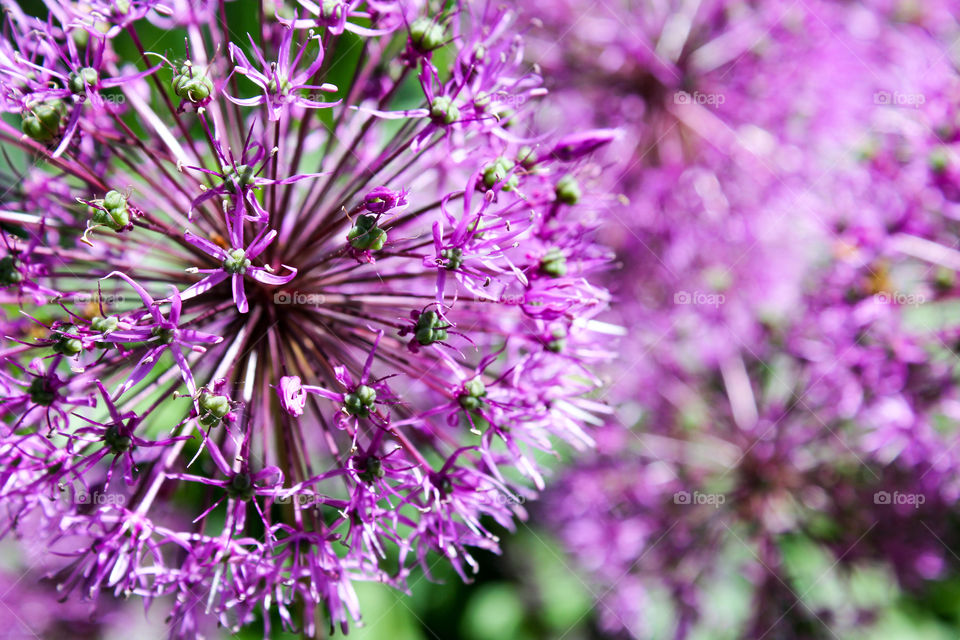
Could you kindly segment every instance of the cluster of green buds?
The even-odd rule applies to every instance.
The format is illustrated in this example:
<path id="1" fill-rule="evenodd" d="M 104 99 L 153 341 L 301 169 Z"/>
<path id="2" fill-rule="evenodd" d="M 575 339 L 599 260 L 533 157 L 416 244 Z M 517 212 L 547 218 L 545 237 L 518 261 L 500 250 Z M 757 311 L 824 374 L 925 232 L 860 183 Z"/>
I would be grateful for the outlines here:
<path id="1" fill-rule="evenodd" d="M 86 67 L 77 72 L 71 72 L 68 77 L 67 86 L 70 91 L 75 94 L 85 94 L 87 86 L 95 86 L 99 81 L 99 75 L 96 69 L 90 67 Z"/>
<path id="2" fill-rule="evenodd" d="M 104 317 L 98 316 L 91 319 L 91 329 L 96 332 L 101 334 L 106 335 L 116 330 L 119 324 L 119 319 L 115 316 L 108 316 Z M 98 341 L 94 344 L 97 348 L 104 349 L 110 348 L 111 343 L 102 341 Z"/>
<path id="3" fill-rule="evenodd" d="M 253 183 L 255 177 L 255 167 L 248 165 L 242 164 L 236 166 L 233 170 L 225 175 L 222 183 L 224 187 L 233 194 L 237 195 L 237 191 Z"/>
<path id="4" fill-rule="evenodd" d="M 101 201 L 97 202 L 101 208 L 94 209 L 93 216 L 93 221 L 95 225 L 107 226 L 117 232 L 119 232 L 129 227 L 130 223 L 130 211 L 126 197 L 116 190 L 110 190 Z"/>
<path id="5" fill-rule="evenodd" d="M 237 275 L 242 275 L 246 273 L 247 268 L 251 266 L 251 261 L 245 255 L 245 250 L 235 248 L 227 251 L 227 256 L 224 260 L 222 266 L 227 273 Z"/>
<path id="6" fill-rule="evenodd" d="M 437 49 L 444 44 L 445 30 L 443 25 L 433 19 L 425 17 L 420 17 L 410 24 L 409 30 L 410 34 L 410 42 L 414 49 L 420 53 L 425 54 Z"/>
<path id="7" fill-rule="evenodd" d="M 365 251 L 376 251 L 382 249 L 387 239 L 387 233 L 382 229 L 377 226 L 377 216 L 370 214 L 365 214 L 360 216 L 348 233 L 347 238 L 354 249 Z"/>
<path id="8" fill-rule="evenodd" d="M 225 490 L 230 498 L 247 501 L 253 498 L 255 491 L 253 480 L 249 473 L 241 472 L 235 474 L 225 486 Z"/>
<path id="9" fill-rule="evenodd" d="M 428 310 L 421 313 L 417 318 L 414 331 L 416 339 L 420 345 L 425 346 L 446 340 L 448 336 L 446 329 L 450 326 L 444 324 L 438 313 L 433 310 Z"/>
<path id="10" fill-rule="evenodd" d="M 199 420 L 200 424 L 206 427 L 218 426 L 231 410 L 231 402 L 229 397 L 221 395 L 217 395 L 206 391 L 202 391 L 198 400 L 199 410 Z"/>
<path id="11" fill-rule="evenodd" d="M 574 176 L 567 174 L 558 181 L 555 188 L 556 197 L 561 202 L 568 205 L 573 205 L 579 202 L 582 194 L 578 182 Z"/>
<path id="12" fill-rule="evenodd" d="M 559 248 L 554 247 L 550 249 L 541 257 L 539 268 L 540 272 L 552 277 L 563 277 L 567 272 L 566 258 Z"/>
<path id="13" fill-rule="evenodd" d="M 93 230 L 100 227 L 107 227 L 118 233 L 132 228 L 131 219 L 131 211 L 125 196 L 116 190 L 110 190 L 103 199 L 94 200 L 89 202 L 92 215 L 82 239 L 85 244 L 92 245 L 86 236 Z"/>
<path id="14" fill-rule="evenodd" d="M 440 255 L 441 259 L 444 261 L 443 265 L 446 270 L 456 271 L 461 267 L 463 262 L 463 252 L 461 248 L 455 247 L 453 248 L 441 250 Z"/>
<path id="15" fill-rule="evenodd" d="M 56 339 L 52 346 L 55 353 L 69 357 L 75 357 L 83 351 L 83 345 L 80 339 L 74 338 L 66 334 L 75 328 L 70 325 L 65 325 L 55 330 Z"/>
<path id="16" fill-rule="evenodd" d="M 63 102 L 57 99 L 51 99 L 45 101 L 28 104 L 22 116 L 21 130 L 27 136 L 37 142 L 47 143 L 59 136 L 62 121 L 66 115 L 66 108 Z"/>
<path id="17" fill-rule="evenodd" d="M 208 100 L 214 91 L 213 83 L 205 74 L 195 69 L 191 61 L 185 61 L 173 75 L 173 85 L 174 93 L 183 100 L 195 105 L 201 104 Z"/>
<path id="18" fill-rule="evenodd" d="M 461 114 L 459 109 L 450 97 L 446 96 L 437 96 L 432 101 L 430 107 L 430 116 L 433 123 L 439 125 L 449 125 L 459 120 Z"/>
<path id="19" fill-rule="evenodd" d="M 366 483 L 371 484 L 377 480 L 383 478 L 385 474 L 381 459 L 375 455 L 371 455 L 366 457 L 356 459 L 355 468 L 360 479 Z"/>
<path id="20" fill-rule="evenodd" d="M 480 408 L 483 404 L 482 398 L 487 395 L 485 384 L 478 376 L 463 383 L 463 390 L 458 397 L 458 402 L 462 408 L 468 411 L 474 411 Z"/>
<path id="21" fill-rule="evenodd" d="M 364 418 L 368 417 L 373 409 L 376 401 L 377 395 L 374 389 L 366 385 L 359 385 L 354 392 L 344 395 L 344 410 L 349 414 L 353 416 Z"/>
<path id="22" fill-rule="evenodd" d="M 24 277 L 18 267 L 18 260 L 11 254 L 0 259 L 0 286 L 9 286 L 18 284 L 23 281 Z"/>
<path id="23" fill-rule="evenodd" d="M 487 189 L 491 189 L 496 185 L 506 180 L 501 187 L 503 191 L 510 191 L 516 188 L 518 184 L 518 177 L 515 173 L 511 174 L 511 172 L 517 164 L 508 158 L 502 156 L 497 158 L 494 162 L 484 168 L 482 176 L 483 184 Z"/>

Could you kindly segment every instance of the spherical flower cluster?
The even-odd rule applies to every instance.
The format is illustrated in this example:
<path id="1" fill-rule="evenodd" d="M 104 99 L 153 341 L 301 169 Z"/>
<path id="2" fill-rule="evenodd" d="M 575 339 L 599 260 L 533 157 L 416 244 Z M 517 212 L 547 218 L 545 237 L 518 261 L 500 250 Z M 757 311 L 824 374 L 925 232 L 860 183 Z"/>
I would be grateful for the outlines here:
<path id="1" fill-rule="evenodd" d="M 559 439 L 581 448 L 592 443 L 587 428 L 605 408 L 586 396 L 599 385 L 590 365 L 608 357 L 608 326 L 593 319 L 607 307 L 608 294 L 593 282 L 610 258 L 591 238 L 608 197 L 597 191 L 590 153 L 607 141 L 537 131 L 532 114 L 544 93 L 540 77 L 523 63 L 523 44 L 509 9 L 486 2 L 275 2 L 245 38 L 231 33 L 230 3 L 141 1 L 49 2 L 42 18 L 6 2 L 0 54 L 0 132 L 7 164 L 0 216 L 0 300 L 4 305 L 0 359 L 0 532 L 49 543 L 61 592 L 93 600 L 102 592 L 171 602 L 171 637 L 195 637 L 210 616 L 232 631 L 260 619 L 267 638 L 278 624 L 313 637 L 325 625 L 344 628 L 360 616 L 353 581 L 379 581 L 404 589 L 411 570 L 448 560 L 465 579 L 477 567 L 469 548 L 498 549 L 489 522 L 510 528 L 523 500 L 544 485 L 535 457 Z M 164 33 L 164 50 L 142 34 Z"/>
<path id="2" fill-rule="evenodd" d="M 608 3 L 598 8 L 574 0 L 551 3 L 544 42 L 534 49 L 563 100 L 585 123 L 628 130 L 610 146 L 610 158 L 624 158 L 618 184 L 630 201 L 607 229 L 627 273 L 611 283 L 631 330 L 611 397 L 621 409 L 602 436 L 599 454 L 564 476 L 542 513 L 598 585 L 599 615 L 606 625 L 638 637 L 686 637 L 722 619 L 732 636 L 749 638 L 847 637 L 877 612 L 849 598 L 819 604 L 795 582 L 785 549 L 799 538 L 828 553 L 827 569 L 883 565 L 908 590 L 944 575 L 959 535 L 952 523 L 960 485 L 960 457 L 957 450 L 956 331 L 947 314 L 957 298 L 957 95 L 960 79 L 948 53 L 957 30 L 943 3 L 718 2 Z M 725 617 L 712 594 L 746 577 L 752 599 L 737 618 Z M 651 628 L 656 598 L 665 594 L 672 614 L 667 630 Z M 550 46 L 580 16 L 561 48 Z"/>

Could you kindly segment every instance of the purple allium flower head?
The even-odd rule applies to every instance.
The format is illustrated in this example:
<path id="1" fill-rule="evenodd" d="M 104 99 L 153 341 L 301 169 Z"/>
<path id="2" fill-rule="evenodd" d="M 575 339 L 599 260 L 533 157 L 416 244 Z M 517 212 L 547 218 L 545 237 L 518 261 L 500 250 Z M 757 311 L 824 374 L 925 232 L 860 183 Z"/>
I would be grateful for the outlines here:
<path id="1" fill-rule="evenodd" d="M 65 593 L 95 600 L 100 592 L 173 603 L 169 618 L 172 637 L 196 637 L 213 619 L 233 631 L 257 619 L 310 635 L 319 633 L 318 605 L 330 626 L 345 628 L 360 615 L 354 581 L 377 581 L 403 588 L 417 564 L 427 573 L 439 553 L 467 580 L 477 566 L 470 549 L 498 549 L 489 521 L 508 528 L 523 512 L 514 496 L 530 496 L 545 484 L 535 456 L 561 439 L 584 448 L 604 406 L 587 396 L 601 383 L 590 369 L 609 355 L 609 326 L 597 320 L 609 297 L 594 279 L 610 258 L 592 238 L 604 211 L 590 154 L 610 136 L 605 131 L 571 138 L 533 126 L 534 105 L 545 95 L 538 73 L 523 63 L 523 40 L 510 10 L 492 3 L 351 1 L 279 5 L 247 38 L 230 35 L 222 2 L 156 2 L 48 2 L 44 18 L 30 17 L 15 3 L 6 3 L 0 57 L 0 140 L 34 166 L 13 162 L 2 174 L 6 191 L 0 209 L 0 300 L 5 306 L 0 364 L 0 532 L 48 544 L 61 563 L 54 578 Z M 182 49 L 154 51 L 140 33 L 145 23 L 186 34 Z M 128 60 L 115 45 L 122 40 L 138 53 Z"/>

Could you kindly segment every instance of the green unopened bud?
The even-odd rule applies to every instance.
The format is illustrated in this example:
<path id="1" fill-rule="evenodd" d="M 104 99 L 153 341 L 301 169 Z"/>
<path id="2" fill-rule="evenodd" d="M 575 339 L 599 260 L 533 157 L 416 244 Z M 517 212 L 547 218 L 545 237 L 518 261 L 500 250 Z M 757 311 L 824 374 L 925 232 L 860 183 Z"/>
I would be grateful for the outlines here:
<path id="1" fill-rule="evenodd" d="M 203 73 L 193 67 L 192 62 L 183 64 L 173 78 L 173 88 L 176 95 L 182 99 L 193 104 L 198 104 L 208 99 L 213 92 L 214 88 L 210 79 Z"/>
<path id="2" fill-rule="evenodd" d="M 119 321 L 116 316 L 98 317 L 91 319 L 91 328 L 98 333 L 107 334 L 113 331 L 117 328 Z"/>
<path id="3" fill-rule="evenodd" d="M 110 451 L 116 455 L 119 455 L 128 451 L 133 447 L 132 438 L 128 435 L 123 435 L 117 425 L 112 425 L 106 431 L 103 438 L 104 442 Z"/>
<path id="4" fill-rule="evenodd" d="M 526 169 L 529 169 L 536 165 L 539 159 L 535 150 L 531 147 L 527 146 L 523 146 L 518 150 L 517 157 L 517 162 Z"/>
<path id="5" fill-rule="evenodd" d="M 71 72 L 68 77 L 67 85 L 70 91 L 76 94 L 80 94 L 85 93 L 86 87 L 96 85 L 99 80 L 99 75 L 96 69 L 89 67 L 81 69 L 79 73 L 75 72 Z"/>
<path id="6" fill-rule="evenodd" d="M 242 249 L 232 249 L 227 252 L 227 257 L 223 262 L 223 268 L 228 273 L 238 275 L 243 275 L 251 264 L 251 261 L 245 257 L 245 251 Z"/>
<path id="7" fill-rule="evenodd" d="M 359 476 L 362 481 L 368 483 L 372 483 L 376 480 L 384 477 L 385 473 L 380 458 L 376 456 L 371 456 L 364 459 L 358 460 L 356 468 Z"/>
<path id="8" fill-rule="evenodd" d="M 47 377 L 35 377 L 32 381 L 28 389 L 31 401 L 38 405 L 45 406 L 50 406 L 56 398 L 57 393 L 51 388 Z"/>
<path id="9" fill-rule="evenodd" d="M 577 203 L 580 199 L 582 194 L 577 180 L 572 175 L 567 174 L 558 181 L 555 188 L 557 199 L 564 204 L 573 205 Z"/>
<path id="10" fill-rule="evenodd" d="M 247 501 L 254 497 L 255 489 L 252 478 L 248 473 L 241 472 L 234 475 L 226 485 L 227 494 L 232 498 Z"/>
<path id="11" fill-rule="evenodd" d="M 58 332 L 56 341 L 52 347 L 55 353 L 71 357 L 75 356 L 82 352 L 83 348 L 82 342 L 78 339 L 64 335 L 63 331 L 71 331 L 74 327 L 64 327 Z"/>
<path id="12" fill-rule="evenodd" d="M 458 397 L 458 401 L 461 407 L 469 411 L 479 409 L 483 403 L 482 399 L 486 394 L 486 386 L 478 376 L 464 383 L 463 387 L 463 391 Z"/>
<path id="13" fill-rule="evenodd" d="M 507 176 L 516 165 L 513 161 L 505 157 L 501 156 L 491 164 L 484 168 L 482 177 L 484 186 L 488 189 L 492 189 L 495 185 L 500 184 L 503 191 L 510 191 L 516 188 L 518 182 L 518 178 L 516 174 L 511 174 L 507 180 Z"/>
<path id="14" fill-rule="evenodd" d="M 444 267 L 448 270 L 454 271 L 460 268 L 463 262 L 463 253 L 461 248 L 452 248 L 450 249 L 443 249 L 440 254 L 441 258 L 445 260 Z"/>
<path id="15" fill-rule="evenodd" d="M 15 257 L 8 255 L 0 259 L 0 286 L 8 286 L 18 284 L 23 281 L 23 277 L 18 268 L 18 262 Z"/>
<path id="16" fill-rule="evenodd" d="M 382 249 L 387 239 L 387 233 L 376 225 L 376 216 L 368 214 L 366 215 L 361 215 L 348 233 L 347 237 L 352 247 L 358 250 L 365 250 L 374 251 Z"/>
<path id="17" fill-rule="evenodd" d="M 540 265 L 540 271 L 545 274 L 554 277 L 562 277 L 567 273 L 566 259 L 561 250 L 557 248 L 552 248 L 541 258 Z"/>
<path id="18" fill-rule="evenodd" d="M 95 225 L 107 226 L 117 232 L 124 231 L 130 224 L 130 212 L 126 197 L 116 190 L 110 190 L 99 203 L 101 208 L 93 208 L 92 220 Z"/>
<path id="19" fill-rule="evenodd" d="M 432 121 L 438 125 L 449 125 L 460 119 L 460 109 L 453 103 L 452 99 L 446 96 L 437 96 L 432 102 L 430 108 L 430 116 Z"/>
<path id="20" fill-rule="evenodd" d="M 375 404 L 376 398 L 376 391 L 371 387 L 364 385 L 359 385 L 353 393 L 346 394 L 344 398 L 344 409 L 351 415 L 362 417 L 368 417 Z"/>
<path id="21" fill-rule="evenodd" d="M 446 340 L 448 336 L 446 327 L 442 326 L 442 321 L 437 313 L 433 309 L 422 313 L 418 316 L 415 329 L 415 336 L 420 345 L 426 346 Z"/>
<path id="22" fill-rule="evenodd" d="M 21 128 L 24 134 L 38 142 L 49 142 L 58 136 L 65 111 L 62 101 L 57 100 L 48 100 L 28 107 L 22 118 Z"/>
<path id="23" fill-rule="evenodd" d="M 225 176 L 222 183 L 225 188 L 232 193 L 236 193 L 237 189 L 241 189 L 253 183 L 255 176 L 255 167 L 241 164 L 236 166 L 237 167 Z"/>
<path id="24" fill-rule="evenodd" d="M 205 426 L 211 426 L 219 423 L 231 411 L 231 402 L 229 397 L 221 395 L 217 395 L 207 392 L 202 392 L 198 401 L 200 413 L 200 422 Z"/>
<path id="25" fill-rule="evenodd" d="M 444 27 L 430 18 L 422 17 L 415 20 L 410 26 L 410 41 L 414 48 L 421 53 L 427 53 L 440 47 L 444 41 Z"/>

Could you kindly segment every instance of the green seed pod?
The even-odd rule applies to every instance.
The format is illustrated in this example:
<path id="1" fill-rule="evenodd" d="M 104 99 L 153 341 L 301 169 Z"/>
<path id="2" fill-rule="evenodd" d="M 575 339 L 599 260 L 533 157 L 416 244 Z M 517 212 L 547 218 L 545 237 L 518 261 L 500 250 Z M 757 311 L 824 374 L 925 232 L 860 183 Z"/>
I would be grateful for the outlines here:
<path id="1" fill-rule="evenodd" d="M 567 174 L 557 182 L 555 190 L 557 199 L 564 204 L 573 205 L 579 201 L 582 195 L 578 182 L 572 175 Z"/>
<path id="2" fill-rule="evenodd" d="M 70 357 L 74 357 L 83 351 L 83 347 L 82 343 L 79 339 L 73 338 L 58 332 L 56 341 L 52 347 L 55 353 Z M 59 331 L 71 331 L 74 327 L 64 327 Z"/>
<path id="3" fill-rule="evenodd" d="M 458 397 L 458 401 L 461 407 L 468 411 L 472 411 L 480 408 L 483 403 L 482 399 L 486 394 L 486 386 L 478 376 L 464 383 L 463 387 L 463 391 Z"/>
<path id="4" fill-rule="evenodd" d="M 445 260 L 444 267 L 448 270 L 454 271 L 458 269 L 462 266 L 463 260 L 462 249 L 458 248 L 454 248 L 441 250 L 440 257 Z"/>
<path id="5" fill-rule="evenodd" d="M 552 277 L 561 277 L 567 274 L 566 258 L 559 248 L 550 248 L 547 252 L 541 259 L 539 268 L 541 272 Z"/>
<path id="6" fill-rule="evenodd" d="M 382 249 L 387 239 L 387 233 L 381 229 L 376 224 L 376 215 L 365 214 L 359 217 L 354 225 L 348 233 L 347 237 L 352 247 L 358 250 L 363 250 L 374 251 Z"/>
<path id="7" fill-rule="evenodd" d="M 49 142 L 58 136 L 62 119 L 65 114 L 65 109 L 62 102 L 58 100 L 52 100 L 36 104 L 28 107 L 22 118 L 21 128 L 24 134 L 38 142 Z"/>
<path id="8" fill-rule="evenodd" d="M 238 275 L 242 275 L 246 273 L 247 268 L 251 266 L 251 261 L 245 257 L 245 251 L 242 249 L 232 249 L 228 251 L 228 256 L 223 262 L 223 268 L 228 273 Z"/>
<path id="9" fill-rule="evenodd" d="M 353 393 L 346 394 L 344 398 L 344 409 L 351 415 L 362 417 L 368 417 L 375 404 L 376 398 L 376 391 L 370 387 L 365 385 L 359 385 Z"/>
<path id="10" fill-rule="evenodd" d="M 362 481 L 371 484 L 376 480 L 384 477 L 385 473 L 380 458 L 376 456 L 371 456 L 364 459 L 358 460 L 356 468 L 359 476 Z"/>
<path id="11" fill-rule="evenodd" d="M 118 425 L 112 425 L 107 430 L 103 438 L 104 442 L 111 452 L 117 455 L 127 452 L 133 447 L 132 439 L 130 436 L 121 434 Z"/>
<path id="12" fill-rule="evenodd" d="M 413 22 L 410 26 L 410 41 L 415 50 L 423 54 L 428 53 L 438 48 L 443 44 L 445 35 L 443 26 L 431 19 L 426 17 L 420 17 Z"/>
<path id="13" fill-rule="evenodd" d="M 518 150 L 517 157 L 517 163 L 525 169 L 529 169 L 535 166 L 539 160 L 538 155 L 532 147 L 524 146 Z"/>
<path id="14" fill-rule="evenodd" d="M 75 94 L 82 94 L 86 92 L 86 87 L 96 85 L 99 80 L 99 75 L 96 69 L 89 67 L 85 67 L 78 72 L 71 72 L 68 77 L 67 87 Z"/>
<path id="15" fill-rule="evenodd" d="M 453 103 L 452 99 L 446 96 L 437 96 L 432 102 L 430 108 L 430 116 L 432 121 L 438 125 L 449 125 L 460 119 L 460 109 Z"/>
<path id="16" fill-rule="evenodd" d="M 182 65 L 179 70 L 173 77 L 173 88 L 176 95 L 182 99 L 193 104 L 198 104 L 203 102 L 211 96 L 214 90 L 211 80 L 193 67 L 192 63 L 188 62 Z"/>
<path id="17" fill-rule="evenodd" d="M 518 182 L 518 178 L 516 174 L 511 174 L 509 178 L 506 177 L 516 165 L 513 161 L 505 157 L 501 156 L 491 164 L 484 168 L 482 177 L 484 186 L 488 189 L 494 188 L 497 184 L 501 184 L 502 191 L 510 191 L 516 188 Z"/>
<path id="18" fill-rule="evenodd" d="M 229 397 L 220 395 L 216 395 L 208 392 L 202 392 L 198 401 L 200 413 L 200 422 L 205 426 L 212 426 L 218 424 L 231 411 L 231 402 Z"/>
<path id="19" fill-rule="evenodd" d="M 255 489 L 252 478 L 248 473 L 241 472 L 234 475 L 226 486 L 227 493 L 231 498 L 248 501 L 255 495 Z"/>
<path id="20" fill-rule="evenodd" d="M 57 394 L 50 386 L 46 377 L 35 377 L 32 381 L 28 389 L 29 394 L 32 402 L 42 406 L 48 406 L 52 404 L 56 398 Z"/>
<path id="21" fill-rule="evenodd" d="M 119 321 L 116 316 L 108 316 L 106 317 L 96 317 L 91 320 L 91 327 L 93 330 L 103 334 L 107 334 L 113 331 L 117 328 Z"/>

